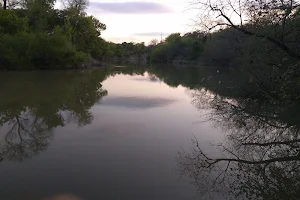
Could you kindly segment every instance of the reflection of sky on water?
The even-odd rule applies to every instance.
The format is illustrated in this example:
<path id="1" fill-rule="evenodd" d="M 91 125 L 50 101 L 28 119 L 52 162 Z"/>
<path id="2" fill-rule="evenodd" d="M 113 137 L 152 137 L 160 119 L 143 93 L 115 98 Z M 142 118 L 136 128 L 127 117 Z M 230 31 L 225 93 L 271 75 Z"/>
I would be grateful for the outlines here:
<path id="1" fill-rule="evenodd" d="M 125 97 L 119 96 L 121 97 L 109 97 L 105 98 L 101 101 L 101 105 L 105 106 L 122 107 L 132 109 L 148 109 L 158 107 L 163 107 L 171 104 L 177 101 L 178 100 L 173 99 L 163 98 L 140 97 Z"/>
<path id="2" fill-rule="evenodd" d="M 0 183 L 0 192 L 2 199 L 24 199 L 39 200 L 43 197 L 50 196 L 54 194 L 68 192 L 79 196 L 86 200 L 110 199 L 153 200 L 163 200 L 167 199 L 178 200 L 191 200 L 195 198 L 196 194 L 195 188 L 189 184 L 189 180 L 180 180 L 176 171 L 177 164 L 175 160 L 176 155 L 183 147 L 187 148 L 191 145 L 190 141 L 194 134 L 201 139 L 201 145 L 210 151 L 209 141 L 219 140 L 220 132 L 206 123 L 197 125 L 193 122 L 200 121 L 198 112 L 191 103 L 191 99 L 187 93 L 185 88 L 181 86 L 173 88 L 162 82 L 150 82 L 147 73 L 143 76 L 116 75 L 105 80 L 102 84 L 104 89 L 108 91 L 108 95 L 101 100 L 89 110 L 93 118 L 90 124 L 80 127 L 76 124 L 70 124 L 53 129 L 53 139 L 47 149 L 31 159 L 27 159 L 23 163 L 1 162 L 0 173 L 3 180 L 9 180 L 9 182 Z M 134 79 L 144 79 L 149 81 L 138 81 Z M 7 130 L 4 126 L 0 131 Z"/>
<path id="3" fill-rule="evenodd" d="M 149 73 L 145 73 L 144 76 L 140 76 L 136 77 L 137 76 L 132 77 L 131 80 L 145 82 L 143 81 L 148 82 L 161 82 L 161 80 L 157 77 L 154 75 Z"/>

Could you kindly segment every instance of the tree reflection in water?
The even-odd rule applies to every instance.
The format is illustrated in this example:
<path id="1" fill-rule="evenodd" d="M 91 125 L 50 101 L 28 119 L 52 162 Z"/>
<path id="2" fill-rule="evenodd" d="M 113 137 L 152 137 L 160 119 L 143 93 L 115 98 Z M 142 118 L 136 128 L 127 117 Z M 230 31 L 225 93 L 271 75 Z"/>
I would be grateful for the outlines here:
<path id="1" fill-rule="evenodd" d="M 38 152 L 45 150 L 48 145 L 51 138 L 52 134 L 51 130 L 45 122 L 33 118 L 30 113 L 25 113 L 20 116 L 16 116 L 9 120 L 10 129 L 5 136 L 5 142 L 3 146 L 1 151 L 1 155 L 2 159 L 21 160 L 26 157 L 30 157 Z"/>
<path id="2" fill-rule="evenodd" d="M 299 113 L 296 104 L 288 104 L 276 102 L 271 103 L 248 99 L 228 99 L 211 93 L 202 89 L 195 92 L 192 95 L 194 105 L 199 109 L 209 109 L 208 119 L 223 130 L 226 134 L 226 142 L 214 146 L 220 150 L 220 156 L 213 156 L 204 151 L 196 138 L 193 141 L 193 150 L 180 152 L 178 158 L 180 169 L 182 174 L 189 176 L 202 194 L 217 193 L 226 194 L 231 199 L 262 199 L 266 200 L 299 199 L 300 195 L 300 146 L 299 117 L 292 114 Z"/>
<path id="3" fill-rule="evenodd" d="M 4 74 L 6 75 L 1 77 L 0 90 L 1 96 L 7 97 L 0 100 L 0 126 L 7 127 L 7 131 L 1 134 L 0 153 L 1 160 L 16 160 L 21 161 L 26 158 L 30 157 L 44 150 L 48 147 L 53 135 L 53 129 L 57 127 L 62 127 L 68 123 L 74 123 L 83 126 L 92 122 L 93 116 L 88 110 L 98 101 L 108 93 L 102 87 L 101 82 L 106 78 L 107 74 L 103 71 L 95 71 L 81 72 L 49 72 L 45 73 L 41 72 L 22 73 L 16 74 L 17 72 Z"/>

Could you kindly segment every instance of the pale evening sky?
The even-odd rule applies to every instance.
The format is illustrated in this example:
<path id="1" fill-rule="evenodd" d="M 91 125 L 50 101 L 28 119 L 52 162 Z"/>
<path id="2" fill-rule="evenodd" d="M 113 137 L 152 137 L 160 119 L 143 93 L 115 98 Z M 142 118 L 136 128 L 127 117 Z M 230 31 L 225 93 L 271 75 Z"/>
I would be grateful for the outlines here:
<path id="1" fill-rule="evenodd" d="M 152 39 L 156 39 L 160 40 L 162 32 L 164 38 L 171 33 L 178 32 L 183 33 L 194 30 L 194 27 L 195 11 L 189 9 L 189 0 L 90 0 L 90 4 L 87 13 L 94 16 L 107 25 L 107 30 L 102 33 L 102 37 L 106 40 L 119 43 L 124 42 L 146 42 L 146 44 Z"/>

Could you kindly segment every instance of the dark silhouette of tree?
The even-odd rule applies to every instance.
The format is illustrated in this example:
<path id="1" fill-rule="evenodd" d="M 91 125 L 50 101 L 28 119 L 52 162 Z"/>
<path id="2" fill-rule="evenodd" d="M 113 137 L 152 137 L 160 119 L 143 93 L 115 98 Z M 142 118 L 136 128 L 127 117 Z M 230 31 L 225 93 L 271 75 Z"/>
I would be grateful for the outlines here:
<path id="1" fill-rule="evenodd" d="M 209 120 L 211 120 L 227 134 L 224 143 L 212 145 L 220 151 L 219 156 L 211 155 L 203 150 L 195 137 L 193 140 L 193 147 L 191 151 L 186 151 L 180 152 L 178 159 L 182 174 L 189 176 L 200 191 L 206 194 L 209 192 L 223 192 L 227 195 L 238 199 L 242 197 L 248 199 L 261 199 L 268 200 L 291 199 L 295 200 L 299 198 L 300 190 L 300 140 L 299 117 L 291 123 L 290 119 L 286 113 L 291 111 L 295 112 L 296 107 L 277 102 L 273 104 L 269 102 L 263 102 L 251 99 L 230 99 L 224 98 L 213 93 L 201 90 L 192 94 L 193 102 L 198 109 L 203 109 L 208 108 L 212 110 L 207 116 Z"/>
<path id="2" fill-rule="evenodd" d="M 298 60 L 300 59 L 300 55 L 298 51 L 290 46 L 287 41 L 288 36 L 295 27 L 296 26 L 291 26 L 291 20 L 298 17 L 299 1 L 291 0 L 268 0 L 264 1 L 248 0 L 229 0 L 225 1 L 219 0 L 215 1 L 207 0 L 194 0 L 192 6 L 199 10 L 201 18 L 199 23 L 210 31 L 226 27 L 231 27 L 247 35 L 265 39 L 276 46 L 290 56 Z M 269 26 L 271 30 L 272 28 L 278 30 L 274 32 L 262 32 L 257 29 L 252 29 L 260 26 Z M 239 19 L 238 21 L 234 20 L 234 15 Z"/>
<path id="3" fill-rule="evenodd" d="M 6 10 L 7 6 L 7 0 L 3 0 L 3 9 Z"/>
<path id="4" fill-rule="evenodd" d="M 107 95 L 107 91 L 102 88 L 101 82 L 105 79 L 107 75 L 105 71 L 95 71 L 93 72 L 55 72 L 47 74 L 42 73 L 16 74 L 9 74 L 1 78 L 0 95 L 7 98 L 0 99 L 0 125 L 9 128 L 2 140 L 0 147 L 0 158 L 3 160 L 17 160 L 21 161 L 26 158 L 31 157 L 42 151 L 45 151 L 50 144 L 53 133 L 53 129 L 57 127 L 62 127 L 68 123 L 74 123 L 83 126 L 92 123 L 93 117 L 89 110 L 92 106 L 100 100 L 103 96 Z M 17 83 L 13 82 L 13 77 L 18 79 Z"/>
<path id="5" fill-rule="evenodd" d="M 44 120 L 33 118 L 30 113 L 24 113 L 20 116 L 16 116 L 9 121 L 10 126 L 10 130 L 6 133 L 4 146 L 1 149 L 1 159 L 10 160 L 17 160 L 21 161 L 26 158 L 31 157 L 39 152 L 46 150 L 51 140 L 52 136 L 52 127 L 47 124 Z"/>

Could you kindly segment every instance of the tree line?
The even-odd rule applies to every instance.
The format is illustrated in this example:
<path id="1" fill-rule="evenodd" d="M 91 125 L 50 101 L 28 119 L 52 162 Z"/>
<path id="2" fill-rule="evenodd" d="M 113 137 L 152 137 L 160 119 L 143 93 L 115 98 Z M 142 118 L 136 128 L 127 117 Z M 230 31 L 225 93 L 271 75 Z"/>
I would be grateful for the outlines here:
<path id="1" fill-rule="evenodd" d="M 105 41 L 100 34 L 106 29 L 106 25 L 93 16 L 89 16 L 85 11 L 89 3 L 87 0 L 62 0 L 62 9 L 55 9 L 54 6 L 57 0 L 23 0 L 11 1 L 3 0 L 0 11 L 0 69 L 17 70 L 48 69 L 63 69 L 80 68 L 84 67 L 88 64 L 93 65 L 97 60 L 96 64 L 102 63 L 107 60 L 120 59 L 125 58 L 131 55 L 138 55 L 140 58 L 145 48 L 144 43 L 139 44 L 127 43 L 117 44 Z"/>
<path id="2" fill-rule="evenodd" d="M 299 83 L 300 40 L 299 36 L 300 26 L 300 5 L 299 1 L 289 0 L 267 0 L 263 1 L 249 0 L 230 0 L 225 2 L 220 0 L 214 1 L 196 0 L 192 3 L 199 10 L 200 22 L 202 32 L 195 34 L 192 33 L 181 36 L 178 34 L 172 34 L 164 41 L 153 48 L 150 58 L 154 63 L 176 63 L 180 62 L 187 63 L 195 63 L 199 65 L 216 66 L 232 70 L 240 80 L 239 86 L 241 84 L 248 96 L 259 97 L 264 97 L 272 100 L 279 99 L 299 100 Z M 195 42 L 186 42 L 192 35 L 197 35 Z M 237 89 L 237 84 L 232 87 Z"/>
<path id="3" fill-rule="evenodd" d="M 284 78 L 288 87 L 294 88 L 295 83 L 291 81 L 298 72 L 299 50 L 299 30 L 300 20 L 298 1 L 291 0 L 279 1 L 231 0 L 226 2 L 220 1 L 209 1 L 195 0 L 193 5 L 197 5 L 201 18 L 199 31 L 190 32 L 183 35 L 176 33 L 169 35 L 164 41 L 158 42 L 154 40 L 148 46 L 143 43 L 129 43 L 125 42 L 118 44 L 106 41 L 101 37 L 101 33 L 106 29 L 106 25 L 93 16 L 88 16 L 85 11 L 88 5 L 88 0 L 62 0 L 62 9 L 54 9 L 55 0 L 19 0 L 11 1 L 3 0 L 2 7 L 0 11 L 0 68 L 14 70 L 47 69 L 59 69 L 80 68 L 95 64 L 87 61 L 97 61 L 96 64 L 103 63 L 133 60 L 137 62 L 142 61 L 147 63 L 210 65 L 226 67 L 232 67 L 242 73 L 251 82 L 263 82 L 261 85 L 263 90 L 269 90 L 276 85 L 264 85 L 270 82 L 275 83 Z M 238 20 L 231 21 L 231 13 L 235 14 Z"/>

